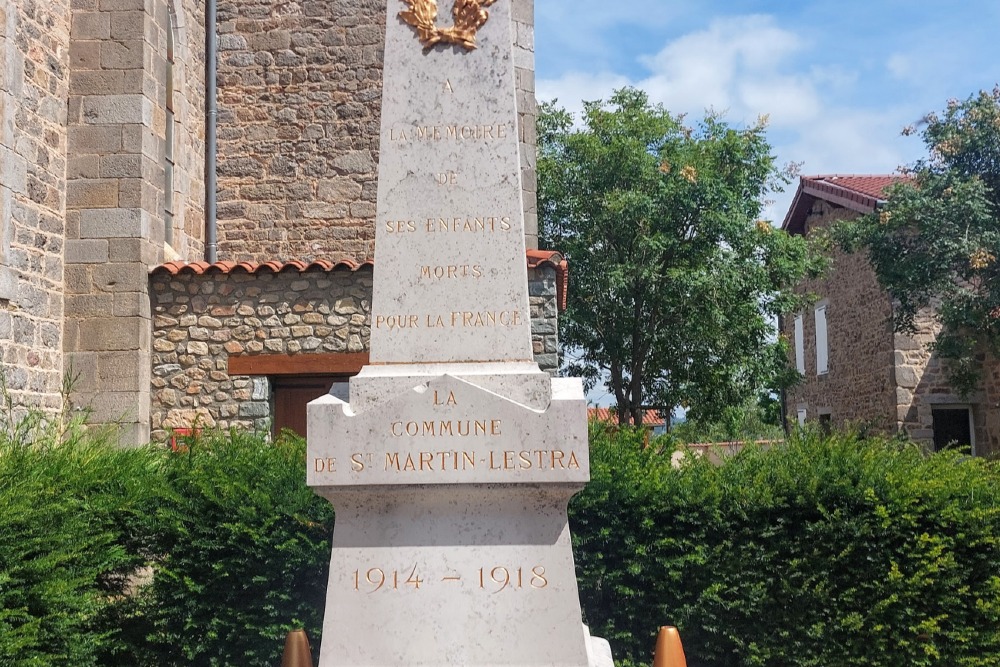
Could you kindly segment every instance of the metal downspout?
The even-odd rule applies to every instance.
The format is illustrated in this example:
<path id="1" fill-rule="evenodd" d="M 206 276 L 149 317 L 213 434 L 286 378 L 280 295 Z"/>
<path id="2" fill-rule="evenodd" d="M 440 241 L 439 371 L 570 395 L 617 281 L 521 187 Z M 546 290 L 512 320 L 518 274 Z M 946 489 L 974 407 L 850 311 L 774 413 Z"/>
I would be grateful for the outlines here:
<path id="1" fill-rule="evenodd" d="M 217 154 L 217 120 L 218 116 L 217 99 L 217 0 L 207 0 L 205 8 L 206 18 L 206 82 L 205 175 L 205 260 L 211 264 L 217 262 L 217 178 L 216 174 Z"/>

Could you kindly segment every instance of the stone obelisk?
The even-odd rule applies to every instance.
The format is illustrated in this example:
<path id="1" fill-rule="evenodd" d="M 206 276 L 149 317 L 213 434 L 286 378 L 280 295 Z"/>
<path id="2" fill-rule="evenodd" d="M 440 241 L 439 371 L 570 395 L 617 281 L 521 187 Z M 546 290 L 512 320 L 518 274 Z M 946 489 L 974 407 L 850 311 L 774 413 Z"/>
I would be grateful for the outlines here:
<path id="1" fill-rule="evenodd" d="M 308 483 L 335 505 L 336 517 L 320 666 L 496 666 L 587 665 L 587 640 L 583 629 L 566 512 L 567 500 L 589 480 L 585 399 L 579 379 L 552 379 L 532 362 L 516 105 L 511 0 L 455 0 L 452 28 L 430 0 L 388 0 L 379 172 L 370 365 L 351 381 L 349 404 L 329 395 L 308 405 Z"/>

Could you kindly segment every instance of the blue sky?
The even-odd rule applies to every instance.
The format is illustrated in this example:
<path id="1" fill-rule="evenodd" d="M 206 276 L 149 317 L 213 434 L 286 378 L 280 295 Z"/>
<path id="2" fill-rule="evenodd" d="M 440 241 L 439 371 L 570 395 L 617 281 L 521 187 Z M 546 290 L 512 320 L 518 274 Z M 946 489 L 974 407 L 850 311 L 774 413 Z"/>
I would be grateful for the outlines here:
<path id="1" fill-rule="evenodd" d="M 801 162 L 803 174 L 840 173 L 888 173 L 924 154 L 919 137 L 901 137 L 900 130 L 930 111 L 942 109 L 949 98 L 963 98 L 1000 82 L 1000 2 L 979 0 L 951 3 L 922 0 L 902 2 L 896 0 L 783 2 L 630 0 L 536 0 L 536 71 L 538 100 L 558 99 L 565 108 L 579 111 L 581 100 L 605 99 L 612 89 L 625 85 L 638 85 L 673 112 L 687 112 L 689 121 L 700 118 L 707 107 L 721 112 L 732 125 L 750 124 L 761 114 L 769 115 L 769 136 L 779 163 Z M 791 187 L 768 208 L 768 217 L 781 222 L 793 192 Z"/>

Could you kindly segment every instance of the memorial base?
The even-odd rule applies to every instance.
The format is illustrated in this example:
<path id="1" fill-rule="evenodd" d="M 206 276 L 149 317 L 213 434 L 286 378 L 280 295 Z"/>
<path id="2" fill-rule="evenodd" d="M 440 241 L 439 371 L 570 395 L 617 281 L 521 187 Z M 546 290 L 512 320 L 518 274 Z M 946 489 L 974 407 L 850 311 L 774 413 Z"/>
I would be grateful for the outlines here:
<path id="1" fill-rule="evenodd" d="M 430 377 L 395 396 L 383 389 L 395 379 L 361 375 L 359 384 L 383 385 L 371 395 L 383 397 L 361 410 L 330 395 L 309 403 L 309 484 L 334 505 L 336 516 L 320 667 L 407 665 L 485 667 L 588 666 L 588 635 L 583 627 L 567 515 L 567 503 L 589 478 L 585 401 L 579 380 L 553 380 L 544 411 L 528 407 L 467 380 L 451 376 Z"/>
<path id="2" fill-rule="evenodd" d="M 567 500 L 579 489 L 578 485 L 518 487 L 460 486 L 322 492 L 335 505 L 336 518 L 320 667 L 372 665 L 385 667 L 402 665 L 525 666 L 559 665 L 585 667 L 588 662 L 566 513 Z"/>

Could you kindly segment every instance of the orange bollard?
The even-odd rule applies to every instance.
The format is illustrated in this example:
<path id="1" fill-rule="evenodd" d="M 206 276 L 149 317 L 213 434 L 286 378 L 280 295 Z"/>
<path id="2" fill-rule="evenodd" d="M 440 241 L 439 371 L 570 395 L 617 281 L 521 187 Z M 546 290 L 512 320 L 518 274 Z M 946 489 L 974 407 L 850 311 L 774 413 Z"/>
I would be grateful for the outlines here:
<path id="1" fill-rule="evenodd" d="M 313 667 L 313 664 L 307 635 L 305 631 L 300 629 L 289 632 L 286 638 L 284 651 L 282 656 L 281 667 Z"/>
<path id="2" fill-rule="evenodd" d="M 653 667 L 687 667 L 686 660 L 679 633 L 676 627 L 670 626 L 662 626 L 659 631 L 656 644 L 653 663 Z"/>

